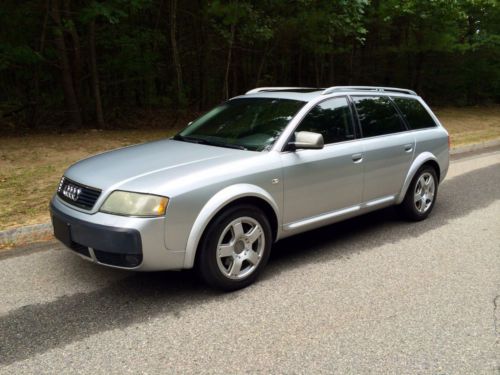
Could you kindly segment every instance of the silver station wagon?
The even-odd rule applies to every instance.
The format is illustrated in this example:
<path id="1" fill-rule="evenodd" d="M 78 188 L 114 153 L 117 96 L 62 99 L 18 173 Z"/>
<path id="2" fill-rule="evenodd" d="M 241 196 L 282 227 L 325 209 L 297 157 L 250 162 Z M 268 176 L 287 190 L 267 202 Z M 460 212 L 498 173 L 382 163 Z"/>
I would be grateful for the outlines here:
<path id="1" fill-rule="evenodd" d="M 403 215 L 410 220 L 424 220 L 433 209 L 439 185 L 447 173 L 449 161 L 449 135 L 423 100 L 413 91 L 399 88 L 338 86 L 325 89 L 281 87 L 259 88 L 229 100 L 191 123 L 174 137 L 106 152 L 78 162 L 65 171 L 50 206 L 55 237 L 84 258 L 99 264 L 122 269 L 149 271 L 196 268 L 203 280 L 216 288 L 233 290 L 247 286 L 256 279 L 268 260 L 273 243 L 283 238 L 392 205 L 397 205 Z"/>

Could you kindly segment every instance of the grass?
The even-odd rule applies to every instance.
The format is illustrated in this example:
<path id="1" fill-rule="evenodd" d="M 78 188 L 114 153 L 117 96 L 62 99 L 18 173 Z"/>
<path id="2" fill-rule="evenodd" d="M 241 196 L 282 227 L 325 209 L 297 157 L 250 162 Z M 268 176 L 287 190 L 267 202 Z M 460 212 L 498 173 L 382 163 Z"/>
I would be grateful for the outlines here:
<path id="1" fill-rule="evenodd" d="M 477 107 L 455 108 L 441 108 L 434 111 L 444 126 L 450 132 L 452 147 L 457 147 L 469 144 L 479 143 L 490 140 L 500 139 L 500 106 L 493 106 L 489 107 Z"/>
<path id="2" fill-rule="evenodd" d="M 0 230 L 19 226 L 49 221 L 48 204 L 63 172 L 69 165 L 82 158 L 107 150 L 170 136 L 175 130 L 147 130 L 88 131 L 72 134 L 57 134 L 35 135 L 20 137 L 0 137 Z M 445 108 L 435 110 L 438 116 L 451 135 L 453 147 L 495 139 L 500 139 L 500 106 L 495 107 Z"/>

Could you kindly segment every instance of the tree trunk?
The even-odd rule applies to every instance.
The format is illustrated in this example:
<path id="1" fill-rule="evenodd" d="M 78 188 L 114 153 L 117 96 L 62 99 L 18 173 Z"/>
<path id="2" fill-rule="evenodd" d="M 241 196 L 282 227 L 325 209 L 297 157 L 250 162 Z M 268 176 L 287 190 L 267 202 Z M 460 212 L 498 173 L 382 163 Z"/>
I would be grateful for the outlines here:
<path id="1" fill-rule="evenodd" d="M 297 82 L 299 87 L 302 86 L 303 78 L 303 53 L 302 49 L 299 49 L 298 61 L 297 68 Z"/>
<path id="2" fill-rule="evenodd" d="M 226 101 L 229 97 L 229 75 L 232 56 L 232 52 L 234 40 L 235 32 L 235 24 L 231 24 L 231 33 L 230 37 L 229 44 L 227 59 L 225 73 L 223 91 L 223 97 Z"/>
<path id="3" fill-rule="evenodd" d="M 60 12 L 60 4 L 59 0 L 52 0 L 51 15 L 56 25 L 54 40 L 56 47 L 60 64 L 61 73 L 62 77 L 63 89 L 68 115 L 70 121 L 69 128 L 73 130 L 82 126 L 82 118 L 75 91 L 71 68 L 66 51 L 66 45 Z"/>
<path id="4" fill-rule="evenodd" d="M 259 87 L 261 78 L 262 77 L 262 73 L 264 69 L 267 57 L 268 49 L 267 47 L 266 50 L 262 52 L 262 54 L 258 68 L 256 76 L 255 85 L 255 87 Z"/>
<path id="5" fill-rule="evenodd" d="M 73 79 L 75 91 L 79 106 L 82 108 L 83 101 L 82 98 L 82 82 L 83 62 L 81 54 L 81 45 L 80 38 L 76 29 L 73 19 L 70 7 L 71 0 L 64 0 L 63 4 L 64 14 L 64 18 L 67 20 L 68 30 L 71 40 L 72 51 Z"/>
<path id="6" fill-rule="evenodd" d="M 28 126 L 31 128 L 35 128 L 37 124 L 39 117 L 39 108 L 41 99 L 40 90 L 40 81 L 42 72 L 40 64 L 37 64 L 34 75 L 34 102 L 31 111 L 28 116 Z M 49 0 L 46 0 L 45 7 L 45 12 L 40 39 L 40 42 L 38 50 L 39 55 L 42 55 L 44 51 L 47 32 L 47 28 L 50 11 L 50 4 Z"/>
<path id="7" fill-rule="evenodd" d="M 179 105 L 184 102 L 184 93 L 182 75 L 182 70 L 177 43 L 177 36 L 176 38 L 177 30 L 177 0 L 171 0 L 170 19 L 170 34 L 172 49 L 173 61 L 176 73 L 177 91 L 177 96 Z"/>
<path id="8" fill-rule="evenodd" d="M 96 115 L 97 124 L 101 129 L 104 125 L 104 119 L 101 98 L 99 76 L 97 66 L 95 39 L 95 30 L 96 22 L 93 18 L 89 25 L 89 38 L 90 60 L 91 71 L 92 81 L 92 86 L 94 94 Z"/>
<path id="9" fill-rule="evenodd" d="M 335 78 L 335 55 L 332 51 L 329 56 L 329 68 L 328 81 L 328 85 L 326 86 L 334 86 Z"/>

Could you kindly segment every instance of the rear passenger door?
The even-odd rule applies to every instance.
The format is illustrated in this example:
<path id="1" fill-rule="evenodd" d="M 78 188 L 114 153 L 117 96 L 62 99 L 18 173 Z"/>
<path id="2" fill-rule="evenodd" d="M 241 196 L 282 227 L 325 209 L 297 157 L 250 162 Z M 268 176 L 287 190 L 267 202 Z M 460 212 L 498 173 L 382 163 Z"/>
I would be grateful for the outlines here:
<path id="1" fill-rule="evenodd" d="M 407 131 L 406 126 L 390 98 L 385 96 L 352 96 L 361 129 L 363 140 L 364 187 L 363 196 L 363 201 L 375 204 L 392 201 L 401 189 L 413 157 L 415 145 L 414 135 Z"/>

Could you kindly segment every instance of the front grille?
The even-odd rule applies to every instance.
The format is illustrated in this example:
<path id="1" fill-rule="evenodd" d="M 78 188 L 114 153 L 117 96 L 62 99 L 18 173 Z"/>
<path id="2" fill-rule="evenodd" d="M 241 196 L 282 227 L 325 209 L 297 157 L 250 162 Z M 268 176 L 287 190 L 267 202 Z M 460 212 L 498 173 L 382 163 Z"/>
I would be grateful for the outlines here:
<path id="1" fill-rule="evenodd" d="M 57 192 L 58 196 L 63 200 L 68 203 L 72 205 L 83 209 L 90 210 L 92 209 L 95 203 L 101 194 L 101 190 L 86 186 L 73 181 L 65 177 L 62 177 Z"/>

